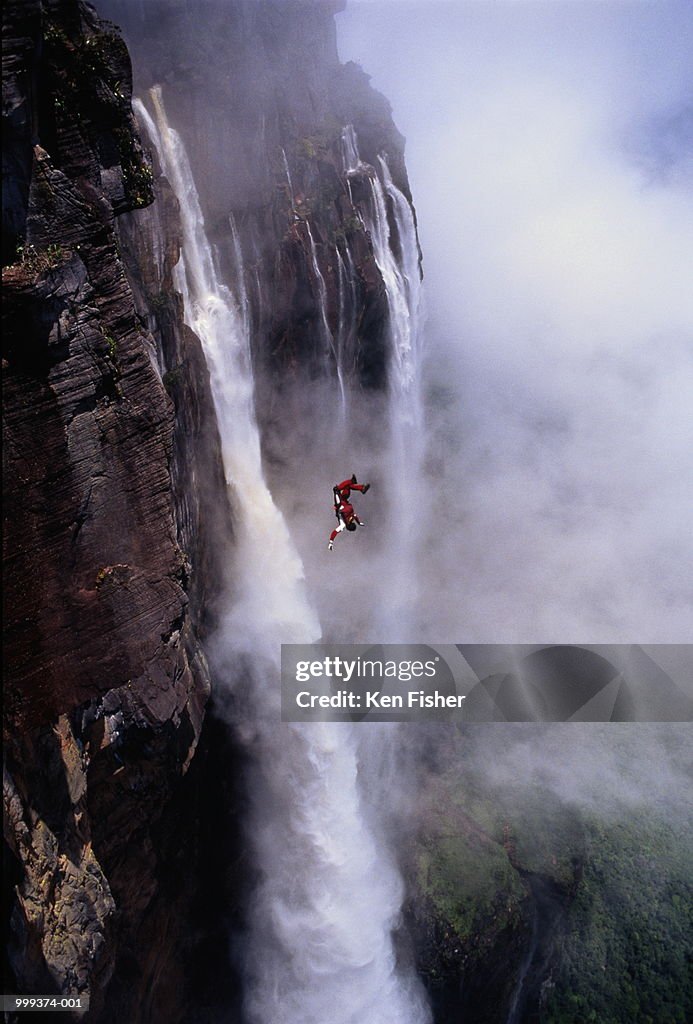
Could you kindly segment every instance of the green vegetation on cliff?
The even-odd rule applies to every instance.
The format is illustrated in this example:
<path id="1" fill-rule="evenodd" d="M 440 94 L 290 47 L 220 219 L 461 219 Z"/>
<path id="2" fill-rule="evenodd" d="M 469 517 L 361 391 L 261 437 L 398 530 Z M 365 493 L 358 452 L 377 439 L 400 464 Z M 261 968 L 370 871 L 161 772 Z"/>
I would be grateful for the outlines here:
<path id="1" fill-rule="evenodd" d="M 585 769 L 597 790 L 557 786 L 548 775 L 506 779 L 501 772 L 483 770 L 490 754 L 472 741 L 445 751 L 445 771 L 428 776 L 419 813 L 419 829 L 410 864 L 411 905 L 420 966 L 434 997 L 437 1021 L 446 1022 L 463 1013 L 466 1024 L 506 1020 L 513 999 L 520 992 L 521 1017 L 549 1024 L 678 1024 L 693 1018 L 691 852 L 693 835 L 680 806 L 648 798 L 649 780 L 641 779 L 642 792 L 633 790 L 631 774 L 636 767 L 632 739 L 615 734 L 604 738 L 619 767 L 618 780 L 599 770 L 599 753 L 593 749 Z"/>
<path id="2" fill-rule="evenodd" d="M 691 829 L 653 816 L 641 809 L 609 824 L 592 817 L 588 825 L 589 843 L 584 875 L 569 913 L 560 959 L 550 986 L 543 1019 L 548 1024 L 574 1024 L 579 1021 L 607 1024 L 681 1024 L 693 1018 L 693 981 L 691 974 L 693 907 L 691 888 Z"/>

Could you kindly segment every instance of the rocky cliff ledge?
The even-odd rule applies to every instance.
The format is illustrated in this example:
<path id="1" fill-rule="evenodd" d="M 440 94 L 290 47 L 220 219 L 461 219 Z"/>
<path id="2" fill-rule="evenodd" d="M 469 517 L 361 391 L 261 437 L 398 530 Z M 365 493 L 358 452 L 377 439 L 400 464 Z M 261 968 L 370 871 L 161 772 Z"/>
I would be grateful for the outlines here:
<path id="1" fill-rule="evenodd" d="M 190 805 L 181 810 L 184 775 L 198 743 L 210 682 L 194 623 L 201 604 L 197 570 L 206 549 L 199 535 L 199 509 L 181 499 L 182 480 L 203 441 L 214 462 L 213 424 L 198 344 L 189 334 L 179 338 L 177 362 L 190 361 L 195 392 L 183 412 L 162 378 L 161 340 L 133 300 L 115 218 L 153 202 L 153 173 L 143 154 L 131 110 L 131 66 L 120 32 L 79 0 L 19 0 L 3 5 L 3 388 L 5 643 L 5 831 L 10 883 L 10 964 L 14 977 L 4 991 L 90 992 L 93 1019 L 100 1019 L 110 978 L 119 978 L 121 1019 L 151 1019 L 181 936 L 167 888 L 186 890 L 184 854 L 192 834 L 178 825 L 192 817 Z"/>

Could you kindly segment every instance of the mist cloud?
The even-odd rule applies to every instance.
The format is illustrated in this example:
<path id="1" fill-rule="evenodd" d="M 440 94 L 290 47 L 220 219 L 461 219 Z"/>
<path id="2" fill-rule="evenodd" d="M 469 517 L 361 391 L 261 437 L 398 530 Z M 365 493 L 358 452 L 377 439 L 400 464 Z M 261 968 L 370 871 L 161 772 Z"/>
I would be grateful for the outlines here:
<path id="1" fill-rule="evenodd" d="M 353 1 L 339 20 L 341 59 L 357 58 L 392 102 L 395 118 L 407 137 L 407 157 L 425 258 L 428 322 L 429 471 L 436 489 L 423 574 L 431 594 L 424 634 L 432 640 L 579 642 L 686 641 L 691 607 L 690 541 L 693 362 L 693 301 L 689 282 L 693 255 L 690 78 L 693 18 L 684 5 L 382 4 Z"/>

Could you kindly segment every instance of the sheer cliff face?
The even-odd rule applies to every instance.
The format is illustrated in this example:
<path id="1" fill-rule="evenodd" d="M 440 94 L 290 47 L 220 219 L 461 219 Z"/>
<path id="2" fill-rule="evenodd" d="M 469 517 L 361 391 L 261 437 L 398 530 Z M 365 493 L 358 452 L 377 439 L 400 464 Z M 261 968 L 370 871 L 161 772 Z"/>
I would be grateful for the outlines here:
<path id="1" fill-rule="evenodd" d="M 302 426 L 302 445 L 322 427 L 316 394 L 335 398 L 338 374 L 346 387 L 374 394 L 385 386 L 387 373 L 386 300 L 382 281 L 359 209 L 368 197 L 355 181 L 351 190 L 345 174 L 342 135 L 345 125 L 354 124 L 363 161 L 376 167 L 378 154 L 386 151 L 395 183 L 408 196 L 402 137 L 394 126 L 388 102 L 370 87 L 367 76 L 355 64 L 340 65 L 336 45 L 335 12 L 344 7 L 343 1 L 273 0 L 231 3 L 205 0 L 194 4 L 105 0 L 104 10 L 122 26 L 133 55 L 137 93 L 144 97 L 152 85 L 161 84 L 169 117 L 185 141 L 203 207 L 207 230 L 229 279 L 234 277 L 235 256 L 229 218 L 233 218 L 243 252 L 252 319 L 258 408 L 266 454 L 280 453 L 286 420 Z M 308 383 L 313 398 L 304 402 Z"/>
<path id="2" fill-rule="evenodd" d="M 29 991 L 91 991 L 95 1009 L 124 944 L 140 947 L 139 927 L 155 927 L 161 910 L 159 858 L 166 853 L 162 836 L 180 779 L 196 747 L 209 686 L 205 663 L 192 627 L 188 594 L 191 562 L 197 557 L 194 515 L 184 529 L 171 477 L 182 470 L 174 408 L 160 377 L 155 340 L 134 305 L 115 228 L 116 215 L 152 203 L 152 172 L 144 159 L 130 108 L 131 74 L 127 49 L 118 33 L 79 0 L 24 1 L 4 4 L 3 291 L 3 388 L 5 643 L 6 834 L 18 890 L 12 911 L 12 963 L 20 986 Z M 142 954 L 138 973 L 146 975 L 165 943 L 163 938 Z M 198 375 L 199 405 L 204 404 L 204 375 Z M 194 361 L 195 344 L 185 340 Z"/>
<path id="3" fill-rule="evenodd" d="M 210 903 L 204 933 L 217 936 L 229 880 L 192 887 L 189 879 L 200 872 L 198 836 L 211 836 L 210 848 L 231 823 L 198 823 L 199 760 L 193 762 L 209 690 L 208 670 L 198 639 L 214 609 L 218 567 L 233 544 L 206 370 L 198 341 L 185 324 L 171 274 L 181 246 L 177 204 L 168 184 L 144 154 L 132 115 L 130 57 L 118 31 L 81 0 L 10 0 L 4 5 L 3 412 L 5 491 L 6 833 L 11 871 L 11 964 L 19 991 L 91 991 L 93 1020 L 188 1020 L 194 994 L 183 964 L 198 940 L 189 936 L 193 902 L 202 890 Z M 342 150 L 342 127 L 355 124 L 362 158 L 372 164 L 385 149 L 398 187 L 408 194 L 400 140 L 387 106 L 358 68 L 338 63 L 333 17 L 341 2 L 149 2 L 135 5 L 111 0 L 98 10 L 124 22 L 142 91 L 161 81 L 172 120 L 186 139 L 210 234 L 229 280 L 239 271 L 231 218 L 243 251 L 257 373 L 258 411 L 270 455 L 293 408 L 305 413 L 304 383 L 335 397 L 338 369 L 353 388 L 377 395 L 386 379 L 386 296 L 359 208 L 361 180 L 347 181 Z M 323 415 L 317 407 L 297 438 L 314 436 Z M 227 971 L 225 941 L 221 934 L 211 953 Z M 325 345 L 327 332 L 343 342 L 339 357 Z"/>

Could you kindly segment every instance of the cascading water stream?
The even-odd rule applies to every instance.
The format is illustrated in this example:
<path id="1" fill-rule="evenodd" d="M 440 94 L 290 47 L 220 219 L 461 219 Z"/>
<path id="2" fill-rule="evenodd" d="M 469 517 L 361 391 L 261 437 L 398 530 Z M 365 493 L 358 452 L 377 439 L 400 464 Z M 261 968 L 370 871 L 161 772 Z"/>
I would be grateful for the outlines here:
<path id="1" fill-rule="evenodd" d="M 295 198 L 292 180 L 286 153 L 282 146 L 281 151 L 283 164 L 288 186 L 291 205 L 291 209 L 295 211 Z"/>
<path id="2" fill-rule="evenodd" d="M 330 329 L 327 313 L 327 290 L 323 274 L 320 269 L 315 242 L 309 221 L 305 221 L 305 226 L 308 237 L 311 259 L 311 266 L 314 284 L 316 289 L 320 316 L 322 340 L 326 355 L 331 354 L 334 360 L 340 397 L 340 418 L 342 427 L 346 421 L 347 407 L 347 399 L 342 364 L 340 356 L 341 350 L 339 343 L 339 335 L 336 341 Z M 283 167 L 289 190 L 292 212 L 296 214 L 295 197 L 291 174 L 286 152 L 282 146 L 281 151 Z"/>
<path id="3" fill-rule="evenodd" d="M 241 324 L 244 338 L 249 339 L 251 327 L 250 304 L 244 282 L 243 258 L 240 241 L 234 217 L 229 215 L 229 226 L 231 231 L 233 259 L 235 279 L 240 297 L 240 311 L 242 318 Z"/>
<path id="4" fill-rule="evenodd" d="M 326 352 L 331 352 L 334 359 L 340 397 L 340 411 L 342 423 L 346 421 L 346 411 L 347 403 L 342 368 L 339 357 L 339 352 L 335 345 L 335 341 L 329 326 L 327 314 L 327 291 L 324 278 L 319 266 L 316 247 L 310 224 L 307 220 L 305 224 L 310 247 L 311 262 L 315 285 L 317 289 L 323 341 Z"/>
<path id="5" fill-rule="evenodd" d="M 261 881 L 252 897 L 245 969 L 248 993 L 245 1013 L 250 1024 L 425 1024 L 430 1018 L 415 978 L 403 979 L 396 970 L 391 934 L 401 905 L 402 884 L 392 864 L 367 827 L 359 793 L 357 761 L 351 725 L 279 725 L 279 651 L 281 642 L 307 642 L 319 638 L 320 626 L 305 592 L 302 564 L 264 480 L 258 431 L 253 408 L 253 385 L 248 338 L 242 315 L 244 306 L 218 278 L 188 160 L 180 138 L 168 124 L 160 89 L 150 92 L 155 122 L 140 102 L 135 107 L 180 203 L 183 239 L 177 282 L 185 301 L 185 320 L 200 337 L 208 364 L 237 536 L 235 588 L 219 643 L 219 661 L 233 686 L 239 676 L 250 677 L 248 744 L 255 768 L 252 783 L 253 807 L 248 827 Z"/>
<path id="6" fill-rule="evenodd" d="M 353 200 L 352 180 L 358 178 L 369 193 L 369 202 L 355 208 L 370 236 L 373 254 L 384 284 L 388 307 L 388 437 L 380 468 L 380 477 L 384 482 L 389 504 L 388 531 L 381 544 L 381 569 L 378 590 L 379 603 L 373 614 L 379 642 L 415 643 L 418 620 L 418 578 L 416 530 L 419 513 L 414 500 L 423 468 L 423 427 L 419 333 L 421 294 L 420 253 L 413 213 L 409 202 L 393 182 L 385 156 L 378 157 L 379 172 L 361 159 L 355 129 L 349 124 L 342 131 L 342 155 L 350 196 Z M 393 723 L 373 726 L 367 737 L 361 736 L 360 754 L 365 771 L 378 782 L 369 796 L 375 827 L 382 827 L 383 817 L 397 818 L 397 808 L 386 797 L 401 786 L 401 771 L 398 753 L 402 743 L 401 726 Z M 397 235 L 393 239 L 391 218 Z"/>
<path id="7" fill-rule="evenodd" d="M 354 328 L 352 311 L 356 309 L 355 270 L 348 247 L 345 246 L 348 268 L 338 247 L 336 249 L 338 268 L 338 301 L 339 305 L 337 343 L 337 353 L 339 364 L 343 367 L 346 353 L 350 351 Z"/>
<path id="8" fill-rule="evenodd" d="M 537 948 L 539 931 L 538 914 L 536 903 L 532 907 L 532 920 L 530 944 L 522 963 L 520 971 L 512 997 L 506 1024 L 520 1024 L 524 998 L 526 997 L 525 984 Z"/>
<path id="9" fill-rule="evenodd" d="M 380 605 L 379 639 L 392 642 L 410 642 L 415 625 L 416 579 L 416 527 L 419 513 L 411 496 L 411 482 L 420 480 L 423 461 L 423 419 L 420 386 L 421 378 L 419 328 L 422 297 L 418 239 L 412 209 L 407 199 L 393 182 L 385 156 L 378 157 L 379 171 L 361 161 L 355 129 L 349 124 L 342 131 L 342 153 L 347 181 L 359 174 L 368 185 L 371 199 L 364 213 L 364 223 L 370 235 L 374 256 L 384 283 L 388 305 L 388 336 L 389 442 L 383 472 L 393 503 L 388 539 L 383 546 L 383 585 L 385 593 Z M 393 240 L 388 207 L 388 197 L 397 234 Z"/>

